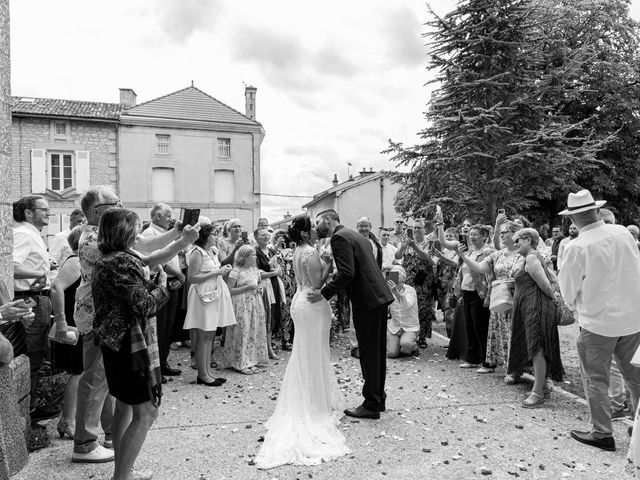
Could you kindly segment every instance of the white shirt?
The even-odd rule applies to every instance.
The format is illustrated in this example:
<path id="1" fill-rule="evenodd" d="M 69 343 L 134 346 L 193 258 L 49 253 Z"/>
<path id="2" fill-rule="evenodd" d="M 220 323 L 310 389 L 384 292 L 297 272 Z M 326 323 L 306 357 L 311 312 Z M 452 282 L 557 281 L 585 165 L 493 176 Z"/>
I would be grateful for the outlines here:
<path id="1" fill-rule="evenodd" d="M 564 238 L 561 241 L 558 247 L 557 260 L 557 270 L 560 270 L 563 261 L 564 253 L 567 244 L 574 239 L 569 236 Z"/>
<path id="2" fill-rule="evenodd" d="M 155 224 L 151 223 L 149 227 L 140 234 L 141 237 L 153 237 L 161 235 L 167 232 L 165 229 Z M 164 264 L 173 267 L 176 271 L 180 271 L 180 263 L 177 255 Z M 137 249 L 142 253 L 149 254 L 153 252 Z M 168 277 L 173 277 L 173 274 L 169 274 Z"/>
<path id="3" fill-rule="evenodd" d="M 590 332 L 607 337 L 615 337 L 629 335 L 640 331 L 640 254 L 633 238 L 626 228 L 620 225 L 608 225 L 600 221 L 581 228 L 578 237 L 567 244 L 565 248 L 562 266 L 559 275 L 559 285 L 564 300 L 569 309 L 577 311 L 579 325 Z"/>
<path id="4" fill-rule="evenodd" d="M 38 229 L 28 222 L 18 222 L 13 229 L 13 262 L 26 268 L 46 275 L 47 280 L 44 289 L 50 289 L 50 264 L 48 251 Z M 14 291 L 25 291 L 30 290 L 31 284 L 35 281 L 37 277 L 27 279 L 14 279 Z"/>
<path id="5" fill-rule="evenodd" d="M 381 245 L 382 251 L 382 269 L 388 268 L 392 267 L 395 261 L 395 254 L 397 250 L 395 246 L 388 242 L 387 245 Z"/>
<path id="6" fill-rule="evenodd" d="M 401 329 L 407 332 L 420 330 L 419 324 L 417 296 L 415 288 L 409 285 L 405 284 L 403 289 L 400 293 L 401 300 L 399 301 L 394 294 L 395 301 L 389 305 L 389 309 L 392 317 L 388 320 L 387 327 L 391 334 L 395 334 Z"/>
<path id="7" fill-rule="evenodd" d="M 55 262 L 60 265 L 73 253 L 68 242 L 68 237 L 71 232 L 72 231 L 68 228 L 51 237 L 49 244 L 49 256 L 50 260 Z"/>

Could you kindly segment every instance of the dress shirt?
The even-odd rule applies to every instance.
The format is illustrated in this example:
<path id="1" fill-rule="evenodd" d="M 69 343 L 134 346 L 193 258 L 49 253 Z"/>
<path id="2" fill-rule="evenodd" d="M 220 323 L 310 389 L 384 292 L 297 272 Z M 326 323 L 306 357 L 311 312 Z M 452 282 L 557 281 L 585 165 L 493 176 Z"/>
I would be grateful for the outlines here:
<path id="1" fill-rule="evenodd" d="M 557 258 L 557 270 L 560 270 L 563 261 L 564 251 L 566 247 L 566 246 L 572 239 L 573 238 L 569 236 L 562 239 L 558 247 Z"/>
<path id="2" fill-rule="evenodd" d="M 607 337 L 615 337 L 629 335 L 640 331 L 640 255 L 632 236 L 623 225 L 608 225 L 598 221 L 580 229 L 579 236 L 566 245 L 561 269 L 559 275 L 559 285 L 564 301 L 569 309 L 577 311 L 579 325 L 590 332 Z"/>
<path id="3" fill-rule="evenodd" d="M 95 262 L 101 257 L 101 253 L 98 248 L 97 241 L 99 227 L 85 224 L 79 240 L 78 256 L 81 274 L 81 278 L 80 283 L 76 291 L 76 302 L 74 314 L 74 320 L 78 329 L 81 334 L 85 334 L 89 333 L 93 330 L 94 310 L 92 291 L 92 279 Z"/>
<path id="4" fill-rule="evenodd" d="M 49 242 L 49 256 L 50 260 L 55 262 L 60 265 L 73 253 L 68 242 L 68 237 L 71 232 L 72 231 L 68 228 L 54 235 Z"/>
<path id="5" fill-rule="evenodd" d="M 148 228 L 139 235 L 144 238 L 147 238 L 159 236 L 164 234 L 168 231 L 156 224 L 151 223 Z M 172 267 L 176 271 L 180 271 L 180 263 L 177 254 L 164 264 Z M 138 249 L 139 252 L 145 254 L 151 254 L 153 251 L 147 251 L 140 249 Z M 173 272 L 167 276 L 170 277 L 174 277 Z"/>
<path id="6" fill-rule="evenodd" d="M 382 251 L 382 269 L 388 269 L 392 267 L 395 261 L 395 254 L 397 250 L 395 246 L 388 242 L 387 245 L 381 245 Z"/>
<path id="7" fill-rule="evenodd" d="M 38 229 L 33 225 L 27 222 L 19 222 L 13 229 L 13 260 L 14 264 L 21 265 L 30 270 L 41 272 L 39 276 L 46 275 L 46 284 L 44 289 L 50 289 L 50 263 L 48 251 Z M 23 279 L 14 279 L 14 291 L 26 291 L 30 290 L 31 285 L 38 277 Z"/>
<path id="8" fill-rule="evenodd" d="M 400 300 L 394 296 L 394 301 L 390 304 L 389 309 L 392 317 L 388 320 L 387 327 L 390 333 L 395 334 L 401 329 L 404 331 L 414 331 L 418 332 L 420 330 L 419 323 L 417 295 L 415 288 L 409 285 L 405 284 L 403 289 L 400 293 Z"/>

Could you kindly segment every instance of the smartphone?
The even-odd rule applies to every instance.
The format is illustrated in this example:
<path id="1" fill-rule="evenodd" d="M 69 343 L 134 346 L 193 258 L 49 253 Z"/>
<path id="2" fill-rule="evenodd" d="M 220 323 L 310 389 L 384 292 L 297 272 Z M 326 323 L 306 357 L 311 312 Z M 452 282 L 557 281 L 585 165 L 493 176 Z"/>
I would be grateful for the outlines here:
<path id="1" fill-rule="evenodd" d="M 461 234 L 460 237 L 460 243 L 464 245 L 468 248 L 469 246 L 468 236 L 464 234 Z"/>
<path id="2" fill-rule="evenodd" d="M 406 230 L 406 234 L 409 239 L 412 240 L 414 239 L 413 232 L 413 228 L 407 228 Z"/>
<path id="3" fill-rule="evenodd" d="M 501 209 L 503 208 L 499 209 L 498 209 L 497 213 L 499 214 L 497 215 L 502 215 L 506 214 L 505 209 Z"/>
<path id="4" fill-rule="evenodd" d="M 248 232 L 246 231 L 242 231 L 241 234 L 241 238 L 246 244 L 248 241 Z"/>
<path id="5" fill-rule="evenodd" d="M 442 210 L 440 205 L 436 205 L 436 215 L 439 217 L 443 216 L 442 215 Z"/>
<path id="6" fill-rule="evenodd" d="M 28 308 L 34 308 L 37 306 L 37 302 L 31 297 L 26 297 L 24 301 L 24 305 Z"/>
<path id="7" fill-rule="evenodd" d="M 386 279 L 391 281 L 396 285 L 398 285 L 399 281 L 399 272 L 395 271 L 387 271 L 386 274 Z"/>
<path id="8" fill-rule="evenodd" d="M 193 209 L 181 208 L 180 217 L 180 221 L 181 223 L 179 229 L 182 230 L 184 226 L 188 224 L 188 225 L 195 226 L 198 222 L 200 214 L 200 209 Z"/>

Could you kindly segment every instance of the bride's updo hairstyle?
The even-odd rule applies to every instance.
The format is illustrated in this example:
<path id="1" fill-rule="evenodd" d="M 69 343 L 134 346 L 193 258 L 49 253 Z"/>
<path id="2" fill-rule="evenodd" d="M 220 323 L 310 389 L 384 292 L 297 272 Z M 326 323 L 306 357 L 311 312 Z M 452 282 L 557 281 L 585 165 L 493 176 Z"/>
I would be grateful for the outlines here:
<path id="1" fill-rule="evenodd" d="M 305 214 L 294 217 L 288 229 L 288 234 L 292 241 L 299 245 L 304 240 L 300 232 L 305 232 L 309 235 L 312 227 L 311 220 L 309 216 Z"/>

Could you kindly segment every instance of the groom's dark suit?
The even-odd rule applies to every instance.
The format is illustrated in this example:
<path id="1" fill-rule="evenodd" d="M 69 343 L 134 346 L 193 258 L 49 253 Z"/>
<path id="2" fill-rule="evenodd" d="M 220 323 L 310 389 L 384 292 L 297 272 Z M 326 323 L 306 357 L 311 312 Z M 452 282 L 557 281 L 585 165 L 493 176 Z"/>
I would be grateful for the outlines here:
<path id="1" fill-rule="evenodd" d="M 357 232 L 338 225 L 331 239 L 331 247 L 337 268 L 337 275 L 320 291 L 327 300 L 343 288 L 352 304 L 353 317 L 359 349 L 362 373 L 364 378 L 363 395 L 365 399 L 362 406 L 376 412 L 385 410 L 386 342 L 387 308 L 394 298 L 374 257 L 369 240 Z"/>

